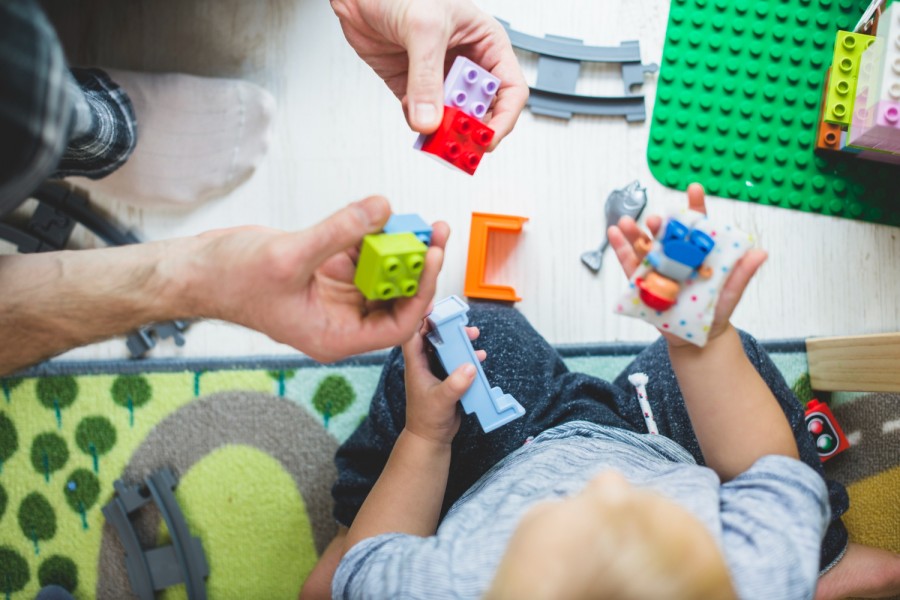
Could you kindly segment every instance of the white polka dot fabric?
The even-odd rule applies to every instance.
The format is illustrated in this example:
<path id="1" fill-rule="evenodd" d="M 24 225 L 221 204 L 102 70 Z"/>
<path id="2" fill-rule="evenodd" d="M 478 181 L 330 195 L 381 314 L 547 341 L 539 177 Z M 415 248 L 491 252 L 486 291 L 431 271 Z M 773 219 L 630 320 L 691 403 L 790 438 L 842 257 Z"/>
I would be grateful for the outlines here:
<path id="1" fill-rule="evenodd" d="M 708 280 L 695 272 L 682 284 L 675 305 L 664 311 L 655 310 L 646 305 L 640 298 L 636 280 L 642 278 L 653 269 L 646 258 L 630 280 L 628 290 L 615 307 L 616 313 L 641 319 L 655 326 L 662 331 L 670 333 L 701 347 L 706 344 L 718 295 L 734 265 L 754 243 L 753 237 L 731 225 L 718 224 L 699 213 L 683 208 L 671 214 L 668 219 L 675 218 L 684 223 L 694 222 L 692 227 L 706 233 L 713 239 L 715 244 L 702 266 L 710 268 L 712 272 Z M 651 252 L 661 252 L 662 245 L 660 239 L 666 229 L 667 220 L 660 229 Z"/>

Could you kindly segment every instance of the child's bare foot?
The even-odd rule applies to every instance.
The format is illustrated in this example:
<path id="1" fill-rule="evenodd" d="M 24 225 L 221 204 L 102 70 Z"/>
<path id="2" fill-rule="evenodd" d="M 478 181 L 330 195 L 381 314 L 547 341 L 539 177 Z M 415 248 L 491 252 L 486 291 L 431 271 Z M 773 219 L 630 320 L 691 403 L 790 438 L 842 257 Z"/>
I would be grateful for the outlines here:
<path id="1" fill-rule="evenodd" d="M 851 542 L 841 561 L 819 579 L 815 600 L 828 600 L 844 598 L 888 598 L 900 595 L 900 555 L 884 550 Z"/>
<path id="2" fill-rule="evenodd" d="M 71 178 L 72 182 L 96 195 L 138 205 L 191 204 L 225 195 L 248 178 L 259 164 L 268 147 L 270 122 L 274 111 L 274 100 L 268 92 L 256 85 L 244 81 L 198 77 L 180 74 L 155 74 L 108 70 L 109 77 L 123 89 L 131 100 L 138 123 L 137 143 L 134 151 L 122 167 L 102 179 Z"/>

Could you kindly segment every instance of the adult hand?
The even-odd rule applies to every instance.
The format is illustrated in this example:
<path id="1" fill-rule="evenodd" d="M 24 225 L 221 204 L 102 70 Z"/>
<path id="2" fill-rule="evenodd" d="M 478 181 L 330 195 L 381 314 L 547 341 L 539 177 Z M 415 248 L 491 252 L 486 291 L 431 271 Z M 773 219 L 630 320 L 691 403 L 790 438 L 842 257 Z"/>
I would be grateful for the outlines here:
<path id="1" fill-rule="evenodd" d="M 359 245 L 364 235 L 379 232 L 390 215 L 390 206 L 384 198 L 376 196 L 351 204 L 310 229 L 292 233 L 256 227 L 246 227 L 210 232 L 199 237 L 198 256 L 191 262 L 202 272 L 196 276 L 204 284 L 191 293 L 200 314 L 240 324 L 265 333 L 277 341 L 292 345 L 318 361 L 333 361 L 353 354 L 399 344 L 408 339 L 420 324 L 432 301 L 449 231 L 446 223 L 438 222 L 433 225 L 432 241 L 426 255 L 418 292 L 415 296 L 386 302 L 367 300 L 353 284 Z"/>
<path id="2" fill-rule="evenodd" d="M 499 22 L 467 0 L 331 0 L 332 7 L 339 18 L 345 37 L 361 58 L 375 70 L 401 102 L 410 127 L 417 132 L 427 134 L 436 130 L 441 121 L 443 108 L 443 81 L 446 68 L 457 55 L 464 55 L 500 79 L 501 83 L 488 125 L 496 132 L 491 149 L 511 131 L 528 98 L 528 89 L 507 35 Z"/>
<path id="3" fill-rule="evenodd" d="M 406 412 L 406 430 L 432 442 L 449 445 L 458 431 L 461 421 L 457 402 L 474 381 L 476 370 L 474 365 L 468 364 L 461 365 L 442 381 L 432 374 L 424 350 L 426 329 L 424 323 L 419 332 L 410 337 L 402 346 L 405 366 Z M 476 340 L 480 331 L 475 327 L 467 327 L 466 331 L 470 340 Z M 486 358 L 486 351 L 480 350 L 475 352 L 480 362 Z"/>
<path id="4" fill-rule="evenodd" d="M 708 337 L 710 341 L 728 329 L 729 320 L 750 280 L 767 258 L 767 253 L 760 249 L 750 249 L 737 261 L 723 287 L 718 299 Z M 623 217 L 617 225 L 613 225 L 608 228 L 608 240 L 629 280 L 640 265 L 651 241 L 645 232 L 641 230 L 631 217 Z M 687 190 L 689 209 L 706 214 L 704 187 L 697 183 L 692 183 Z M 662 225 L 662 218 L 658 215 L 650 215 L 645 223 L 655 237 Z M 684 345 L 690 343 L 661 330 L 671 346 Z"/>

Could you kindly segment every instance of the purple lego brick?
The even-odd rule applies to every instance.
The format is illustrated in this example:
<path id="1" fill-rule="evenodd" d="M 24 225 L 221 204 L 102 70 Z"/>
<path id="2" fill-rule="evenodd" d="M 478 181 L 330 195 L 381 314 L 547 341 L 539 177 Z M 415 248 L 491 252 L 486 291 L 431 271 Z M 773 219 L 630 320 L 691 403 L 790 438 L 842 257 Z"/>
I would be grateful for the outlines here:
<path id="1" fill-rule="evenodd" d="M 453 106 L 474 117 L 483 120 L 500 86 L 500 80 L 472 61 L 460 55 L 455 60 L 445 79 L 444 88 L 444 105 Z"/>

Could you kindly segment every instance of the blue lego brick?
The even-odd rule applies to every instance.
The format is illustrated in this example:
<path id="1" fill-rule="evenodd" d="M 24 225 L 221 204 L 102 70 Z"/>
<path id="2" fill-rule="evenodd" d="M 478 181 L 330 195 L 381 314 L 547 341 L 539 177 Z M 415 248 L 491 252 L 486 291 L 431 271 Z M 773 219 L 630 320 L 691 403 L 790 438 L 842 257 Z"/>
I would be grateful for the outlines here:
<path id="1" fill-rule="evenodd" d="M 439 358 L 447 373 L 451 373 L 463 364 L 470 363 L 476 366 L 476 378 L 461 399 L 462 406 L 467 414 L 475 413 L 484 432 L 488 433 L 524 415 L 526 410 L 509 394 L 504 394 L 500 388 L 490 386 L 465 330 L 468 321 L 467 314 L 469 306 L 458 297 L 453 295 L 436 303 L 427 318 L 432 329 L 427 335 L 428 340 L 436 350 Z"/>
<path id="2" fill-rule="evenodd" d="M 479 120 L 483 120 L 500 86 L 500 80 L 472 61 L 459 55 L 455 60 L 444 81 L 444 105 L 454 107 Z"/>
<path id="3" fill-rule="evenodd" d="M 392 214 L 383 229 L 383 233 L 399 233 L 408 232 L 412 233 L 423 243 L 427 246 L 431 243 L 432 227 L 425 222 L 418 214 L 413 213 L 411 214 Z"/>

